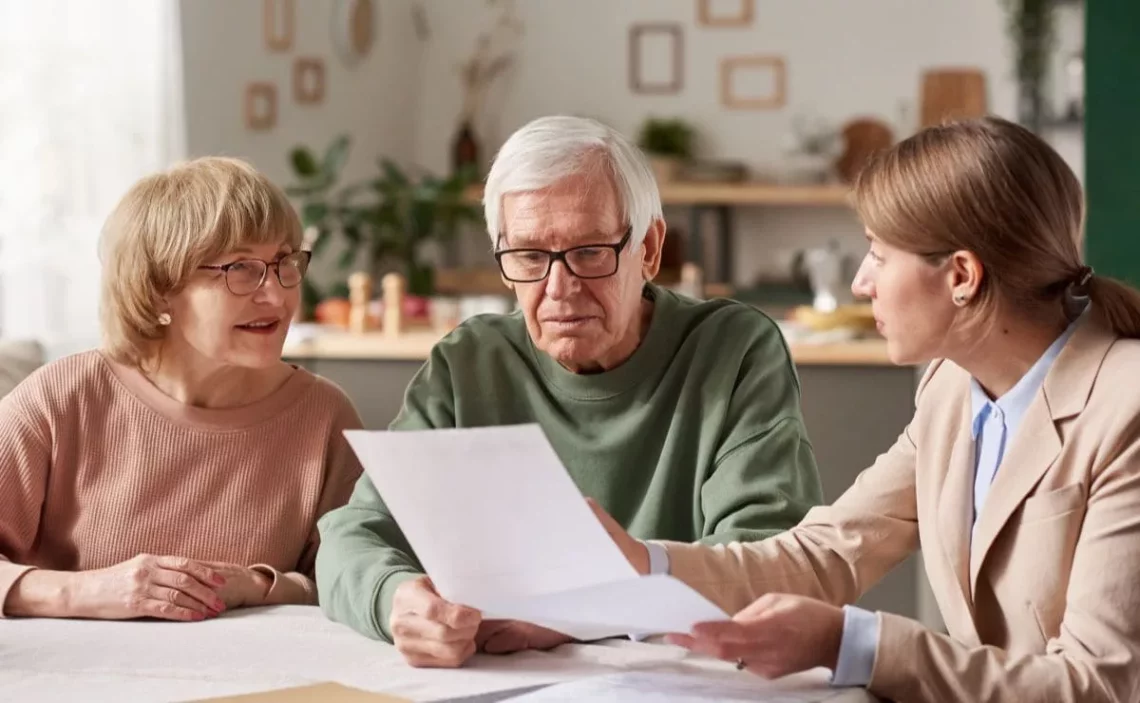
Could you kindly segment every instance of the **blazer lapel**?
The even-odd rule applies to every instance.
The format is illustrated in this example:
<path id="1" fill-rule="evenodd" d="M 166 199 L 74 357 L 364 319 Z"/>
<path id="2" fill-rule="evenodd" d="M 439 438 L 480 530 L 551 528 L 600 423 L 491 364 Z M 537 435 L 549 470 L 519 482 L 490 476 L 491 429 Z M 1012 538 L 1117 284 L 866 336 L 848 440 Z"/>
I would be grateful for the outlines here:
<path id="1" fill-rule="evenodd" d="M 959 430 L 952 446 L 946 473 L 938 500 L 938 519 L 940 542 L 956 577 L 964 602 L 972 615 L 973 603 L 968 582 L 971 525 L 973 517 L 972 488 L 975 448 L 971 430 L 969 401 L 964 404 L 963 417 L 959 424 Z"/>
<path id="2" fill-rule="evenodd" d="M 1044 395 L 1040 391 L 1024 415 L 1019 431 L 1001 462 L 977 521 L 970 553 L 970 585 L 971 593 L 976 589 L 979 571 L 994 541 L 1011 516 L 1052 465 L 1060 451 L 1062 444 Z"/>
<path id="3" fill-rule="evenodd" d="M 1062 439 L 1056 423 L 1080 413 L 1084 408 L 1104 358 L 1117 337 L 1094 320 L 1086 320 L 1073 334 L 1046 377 L 1042 389 L 1029 407 L 1018 431 L 1002 460 L 979 517 L 970 550 L 969 585 L 971 594 L 977 585 L 978 577 L 987 555 L 1004 526 L 1056 460 L 1062 448 Z"/>

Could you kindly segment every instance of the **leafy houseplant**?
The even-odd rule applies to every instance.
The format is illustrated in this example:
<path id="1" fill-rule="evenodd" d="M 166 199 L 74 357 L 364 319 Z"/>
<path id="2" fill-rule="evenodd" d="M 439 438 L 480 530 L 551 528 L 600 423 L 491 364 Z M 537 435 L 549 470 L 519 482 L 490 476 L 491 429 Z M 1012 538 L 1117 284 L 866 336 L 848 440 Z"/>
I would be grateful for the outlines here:
<path id="1" fill-rule="evenodd" d="M 680 119 L 648 118 L 639 132 L 638 144 L 649 157 L 659 181 L 673 180 L 684 163 L 693 157 L 694 130 L 688 123 Z"/>
<path id="2" fill-rule="evenodd" d="M 302 222 L 307 232 L 316 233 L 311 242 L 314 257 L 318 257 L 337 233 L 347 244 L 337 263 L 341 271 L 349 272 L 364 253 L 374 281 L 393 268 L 401 268 L 406 275 L 409 294 L 426 297 L 434 292 L 434 269 L 422 259 L 421 246 L 430 240 L 451 241 L 462 222 L 482 223 L 481 208 L 465 199 L 465 189 L 476 181 L 473 170 L 462 170 L 444 178 L 425 173 L 414 178 L 387 157 L 379 159 L 379 174 L 359 182 L 343 185 L 340 178 L 349 153 L 349 137 L 341 136 L 333 141 L 319 160 L 309 148 L 300 145 L 290 152 L 290 163 L 298 182 L 285 189 L 289 195 L 300 200 Z M 309 283 L 306 294 L 308 304 L 321 294 Z"/>
<path id="3" fill-rule="evenodd" d="M 1019 121 L 1035 131 L 1039 131 L 1045 119 L 1045 83 L 1049 69 L 1050 55 L 1053 48 L 1055 36 L 1055 5 L 1058 0 L 1001 0 L 1007 12 L 1007 29 L 1015 49 L 1015 72 L 1020 87 L 1019 104 Z"/>

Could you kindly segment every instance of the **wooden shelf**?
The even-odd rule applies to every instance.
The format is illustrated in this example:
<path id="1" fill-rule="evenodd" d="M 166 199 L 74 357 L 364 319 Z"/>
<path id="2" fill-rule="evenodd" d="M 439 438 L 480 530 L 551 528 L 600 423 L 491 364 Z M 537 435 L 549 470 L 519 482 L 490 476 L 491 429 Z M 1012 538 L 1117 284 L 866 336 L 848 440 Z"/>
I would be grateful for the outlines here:
<path id="1" fill-rule="evenodd" d="M 809 185 L 801 186 L 746 182 L 738 183 L 672 182 L 661 185 L 660 189 L 663 205 L 786 206 L 813 207 L 846 207 L 850 205 L 850 189 L 844 185 Z M 482 185 L 472 187 L 468 192 L 468 199 L 472 201 L 482 200 Z"/>
<path id="2" fill-rule="evenodd" d="M 282 356 L 287 359 L 325 359 L 383 361 L 425 361 L 433 347 L 447 332 L 428 328 L 405 332 L 397 337 L 389 337 L 380 332 L 371 331 L 363 334 L 354 334 L 338 329 L 324 329 L 307 339 L 287 342 Z M 801 365 L 880 366 L 893 366 L 887 354 L 886 343 L 882 338 L 832 343 L 790 343 L 790 350 L 794 363 Z"/>

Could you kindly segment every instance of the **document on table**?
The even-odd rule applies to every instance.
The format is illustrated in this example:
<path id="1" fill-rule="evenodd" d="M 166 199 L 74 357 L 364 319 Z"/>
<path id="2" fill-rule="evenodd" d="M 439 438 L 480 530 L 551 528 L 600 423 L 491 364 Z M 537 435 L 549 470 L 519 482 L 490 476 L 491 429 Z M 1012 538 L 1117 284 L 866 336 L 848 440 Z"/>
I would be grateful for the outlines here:
<path id="1" fill-rule="evenodd" d="M 511 699 L 512 703 L 553 703 L 589 701 L 593 703 L 706 703 L 710 701 L 736 702 L 745 701 L 761 701 L 765 703 L 814 703 L 840 696 L 843 692 L 836 690 L 798 690 L 773 684 L 759 677 L 751 681 L 701 676 L 633 672 L 593 677 L 555 685 Z"/>
<path id="2" fill-rule="evenodd" d="M 642 577 L 633 569 L 596 518 L 537 424 L 500 427 L 414 431 L 346 431 L 345 436 L 442 597 L 481 610 L 486 619 L 516 619 L 538 624 L 582 640 L 688 631 L 697 622 L 728 619 L 724 612 L 682 582 L 667 576 Z"/>

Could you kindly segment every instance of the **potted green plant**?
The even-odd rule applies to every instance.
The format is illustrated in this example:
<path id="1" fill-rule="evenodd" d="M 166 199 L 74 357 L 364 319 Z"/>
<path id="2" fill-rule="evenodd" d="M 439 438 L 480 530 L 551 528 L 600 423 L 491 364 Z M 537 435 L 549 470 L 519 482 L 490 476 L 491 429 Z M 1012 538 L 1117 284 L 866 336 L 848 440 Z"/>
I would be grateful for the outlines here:
<path id="1" fill-rule="evenodd" d="M 1015 71 L 1019 87 L 1018 121 L 1035 131 L 1039 131 L 1047 118 L 1045 85 L 1055 40 L 1055 12 L 1057 0 L 1001 0 L 1007 15 L 1007 30 L 1015 50 Z"/>
<path id="2" fill-rule="evenodd" d="M 359 265 L 360 258 L 364 256 L 366 269 L 376 282 L 387 272 L 398 269 L 406 275 L 408 296 L 429 297 L 434 293 L 434 268 L 425 260 L 423 248 L 430 241 L 449 242 L 463 223 L 482 224 L 482 208 L 465 198 L 465 191 L 476 179 L 473 169 L 463 169 L 443 178 L 428 173 L 410 174 L 389 158 L 378 159 L 379 173 L 359 182 L 342 184 L 342 173 L 350 148 L 349 138 L 341 135 L 331 143 L 319 160 L 308 147 L 299 146 L 290 151 L 290 164 L 298 182 L 286 188 L 286 193 L 300 201 L 301 220 L 310 238 L 314 258 L 319 257 L 333 237 L 339 235 L 345 244 L 337 265 L 346 275 Z M 321 295 L 311 282 L 307 284 L 306 301 L 311 306 Z M 343 290 L 343 281 L 336 284 Z"/>
<path id="3" fill-rule="evenodd" d="M 668 182 L 676 179 L 681 169 L 693 156 L 694 129 L 685 121 L 678 118 L 669 119 L 657 118 L 649 118 L 643 124 L 638 137 L 639 145 L 648 157 L 658 182 Z"/>

